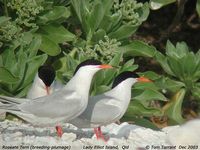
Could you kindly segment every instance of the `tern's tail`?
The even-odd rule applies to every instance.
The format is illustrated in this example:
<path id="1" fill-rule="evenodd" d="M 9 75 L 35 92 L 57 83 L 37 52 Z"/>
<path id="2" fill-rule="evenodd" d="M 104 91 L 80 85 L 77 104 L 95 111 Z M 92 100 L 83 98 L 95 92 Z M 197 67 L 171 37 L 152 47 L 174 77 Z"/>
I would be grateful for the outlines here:
<path id="1" fill-rule="evenodd" d="M 18 108 L 15 106 L 13 106 L 17 104 L 5 104 L 1 102 L 0 103 L 0 117 L 1 121 L 3 119 L 5 119 L 6 112 L 10 112 L 10 110 L 15 110 Z"/>
<path id="2" fill-rule="evenodd" d="M 18 109 L 16 104 L 5 104 L 0 102 L 0 111 L 2 114 L 4 110 L 4 112 L 9 112 L 11 110 L 16 110 L 14 111 L 18 110 L 20 109 Z"/>
<path id="3" fill-rule="evenodd" d="M 0 95 L 0 102 L 4 103 L 13 104 L 19 104 L 23 102 L 23 101 L 27 99 L 18 98 L 10 97 Z"/>
<path id="4" fill-rule="evenodd" d="M 0 97 L 0 113 L 9 112 L 11 110 L 15 110 L 15 111 L 20 109 L 17 108 L 17 104 L 19 104 L 23 102 L 24 101 L 20 101 L 19 99 L 11 97 L 1 96 Z"/>

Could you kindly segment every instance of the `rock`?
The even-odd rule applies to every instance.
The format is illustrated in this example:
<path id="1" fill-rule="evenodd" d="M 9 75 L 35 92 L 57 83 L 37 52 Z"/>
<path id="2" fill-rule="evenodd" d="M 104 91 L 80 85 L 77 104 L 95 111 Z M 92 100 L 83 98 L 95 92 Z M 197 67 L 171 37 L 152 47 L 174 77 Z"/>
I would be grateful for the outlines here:
<path id="1" fill-rule="evenodd" d="M 76 134 L 72 133 L 64 133 L 62 136 L 62 140 L 67 141 L 71 141 L 69 142 L 76 140 L 76 136 L 77 138 Z"/>
<path id="2" fill-rule="evenodd" d="M 6 116 L 6 113 L 4 111 L 0 110 L 0 121 L 4 120 Z"/>
<path id="3" fill-rule="evenodd" d="M 49 128 L 35 127 L 25 123 L 5 120 L 6 121 L 0 122 L 0 132 L 1 130 L 0 139 L 0 144 L 5 143 L 8 145 L 22 145 L 33 145 L 56 146 L 71 146 L 72 150 L 78 150 L 83 149 L 83 146 L 93 146 L 98 145 L 102 146 L 109 145 L 108 149 L 114 148 L 118 145 L 118 149 L 125 149 L 121 146 L 128 146 L 128 150 L 140 149 L 144 149 L 147 145 L 151 146 L 152 145 L 164 145 L 166 146 L 170 144 L 172 145 L 187 144 L 199 144 L 200 138 L 200 120 L 191 121 L 181 126 L 175 126 L 167 127 L 161 130 L 162 131 L 157 131 L 150 129 L 126 123 L 126 122 L 119 125 L 113 123 L 109 125 L 101 128 L 105 136 L 111 137 L 107 143 L 101 140 L 97 140 L 95 135 L 93 135 L 93 129 L 79 129 L 69 124 L 64 124 L 64 133 L 62 138 L 58 138 L 55 133 L 55 128 Z"/>
<path id="4" fill-rule="evenodd" d="M 178 127 L 172 127 L 170 131 L 168 128 L 167 132 L 168 131 L 166 140 L 172 145 L 178 145 L 176 146 L 183 145 L 199 145 L 200 147 L 200 119 L 196 119 L 188 122 Z"/>

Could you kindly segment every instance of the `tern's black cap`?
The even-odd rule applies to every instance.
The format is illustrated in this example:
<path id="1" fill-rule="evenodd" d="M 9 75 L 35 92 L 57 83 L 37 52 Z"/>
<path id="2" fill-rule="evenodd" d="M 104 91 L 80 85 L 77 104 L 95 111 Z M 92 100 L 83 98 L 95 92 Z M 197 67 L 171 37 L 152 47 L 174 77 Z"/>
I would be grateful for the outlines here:
<path id="1" fill-rule="evenodd" d="M 74 74 L 78 71 L 79 68 L 87 65 L 99 65 L 103 64 L 99 61 L 94 59 L 88 59 L 84 61 L 79 64 L 76 68 Z"/>
<path id="2" fill-rule="evenodd" d="M 113 83 L 112 88 L 116 87 L 116 86 L 125 80 L 129 78 L 138 78 L 139 76 L 135 73 L 130 71 L 126 71 L 121 73 L 115 78 L 115 79 Z"/>
<path id="3" fill-rule="evenodd" d="M 46 86 L 50 86 L 54 80 L 55 78 L 55 71 L 52 66 L 43 65 L 45 66 L 40 66 L 38 70 L 38 74 L 39 78 L 43 81 Z"/>

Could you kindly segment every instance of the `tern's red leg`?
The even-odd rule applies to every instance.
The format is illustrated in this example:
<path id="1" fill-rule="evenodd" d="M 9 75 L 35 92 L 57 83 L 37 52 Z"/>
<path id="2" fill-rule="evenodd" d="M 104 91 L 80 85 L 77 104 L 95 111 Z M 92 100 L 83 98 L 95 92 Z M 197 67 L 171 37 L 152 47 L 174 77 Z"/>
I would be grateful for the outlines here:
<path id="1" fill-rule="evenodd" d="M 105 142 L 109 141 L 108 140 L 107 138 L 106 140 L 101 130 L 101 127 L 96 128 L 98 129 L 99 135 L 101 139 Z"/>
<path id="2" fill-rule="evenodd" d="M 99 131 L 98 133 L 98 128 L 94 128 L 94 132 L 98 141 L 99 137 L 100 139 Z"/>
<path id="3" fill-rule="evenodd" d="M 62 127 L 58 125 L 57 124 L 56 129 L 58 137 L 62 137 L 63 133 Z"/>

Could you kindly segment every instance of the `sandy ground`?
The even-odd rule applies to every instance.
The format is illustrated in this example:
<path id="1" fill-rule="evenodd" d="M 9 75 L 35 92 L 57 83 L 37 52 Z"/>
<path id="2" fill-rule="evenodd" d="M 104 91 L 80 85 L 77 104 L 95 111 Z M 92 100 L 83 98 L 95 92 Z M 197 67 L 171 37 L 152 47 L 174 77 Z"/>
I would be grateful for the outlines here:
<path id="1" fill-rule="evenodd" d="M 173 126 L 165 128 L 159 131 L 156 131 L 151 129 L 129 124 L 125 122 L 119 125 L 114 123 L 102 128 L 102 130 L 106 136 L 111 138 L 106 142 L 99 140 L 97 140 L 93 133 L 93 129 L 79 129 L 74 126 L 70 124 L 63 125 L 64 132 L 65 132 L 61 139 L 57 137 L 54 128 L 46 128 L 34 127 L 29 124 L 27 124 L 17 121 L 10 121 L 6 120 L 0 123 L 0 149 L 19 150 L 21 149 L 26 150 L 78 150 L 86 149 L 87 150 L 101 150 L 105 149 L 112 150 L 126 150 L 124 149 L 133 150 L 158 149 L 190 149 L 189 144 L 193 146 L 191 149 L 200 149 L 200 121 L 191 121 L 188 126 L 188 123 L 182 126 Z M 188 130 L 188 127 L 194 129 L 192 131 Z M 196 138 L 197 139 L 187 140 L 192 138 Z M 194 126 L 189 125 L 191 124 Z"/>

